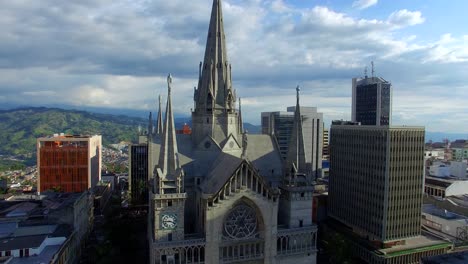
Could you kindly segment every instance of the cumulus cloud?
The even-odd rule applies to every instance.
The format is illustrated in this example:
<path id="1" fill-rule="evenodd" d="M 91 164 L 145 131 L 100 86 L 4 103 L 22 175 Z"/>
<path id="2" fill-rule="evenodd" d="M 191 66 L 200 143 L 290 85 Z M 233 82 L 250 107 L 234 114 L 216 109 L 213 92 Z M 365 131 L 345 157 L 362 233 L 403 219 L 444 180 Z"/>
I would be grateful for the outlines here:
<path id="1" fill-rule="evenodd" d="M 409 11 L 406 9 L 404 9 L 391 13 L 388 19 L 388 22 L 396 26 L 402 27 L 407 26 L 411 26 L 419 24 L 422 24 L 425 20 L 426 19 L 422 17 L 422 15 L 420 11 Z"/>
<path id="2" fill-rule="evenodd" d="M 365 9 L 369 7 L 377 4 L 378 0 L 358 0 L 353 2 L 352 7 L 354 7 L 360 9 Z"/>
<path id="3" fill-rule="evenodd" d="M 468 68 L 468 37 L 447 34 L 432 42 L 423 42 L 415 33 L 408 37 L 403 33 L 406 28 L 423 23 L 425 19 L 420 11 L 399 10 L 378 19 L 359 18 L 323 5 L 300 9 L 281 0 L 264 1 L 252 0 L 244 1 L 224 0 L 223 11 L 228 50 L 228 58 L 232 64 L 234 87 L 245 105 L 243 109 L 246 121 L 258 124 L 261 111 L 283 110 L 287 106 L 294 104 L 295 86 L 300 83 L 302 89 L 302 102 L 306 105 L 318 106 L 328 120 L 339 118 L 349 118 L 351 99 L 351 78 L 362 74 L 365 65 L 374 59 L 377 74 L 393 82 L 395 89 L 394 104 L 395 120 L 408 124 L 414 121 L 425 122 L 430 130 L 437 130 L 443 123 L 432 120 L 434 112 L 430 110 L 433 104 L 429 98 L 418 99 L 421 94 L 436 94 L 439 101 L 448 101 L 450 97 L 466 98 L 468 89 L 462 80 Z M 193 105 L 193 87 L 197 84 L 198 64 L 203 57 L 211 5 L 207 0 L 133 0 L 62 1 L 50 0 L 45 5 L 41 0 L 6 1 L 0 10 L 0 101 L 31 105 L 45 105 L 60 102 L 67 105 L 94 106 L 148 110 L 156 107 L 157 94 L 166 94 L 166 75 L 171 72 L 174 77 L 173 101 L 176 113 L 188 115 Z M 450 114 L 463 110 L 464 103 L 458 99 L 442 107 Z M 468 129 L 460 123 L 450 128 L 454 130 Z M 447 94 L 446 84 L 456 88 Z M 378 1 L 355 1 L 364 4 Z M 414 116 L 403 115 L 409 111 Z"/>

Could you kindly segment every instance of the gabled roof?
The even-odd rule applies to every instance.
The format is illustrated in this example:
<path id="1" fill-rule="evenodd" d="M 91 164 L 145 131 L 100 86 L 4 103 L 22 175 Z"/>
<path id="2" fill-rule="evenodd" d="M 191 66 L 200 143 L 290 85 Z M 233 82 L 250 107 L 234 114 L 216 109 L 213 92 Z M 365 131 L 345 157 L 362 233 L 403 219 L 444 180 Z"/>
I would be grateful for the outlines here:
<path id="1" fill-rule="evenodd" d="M 202 191 L 205 193 L 214 193 L 218 191 L 226 182 L 232 175 L 240 165 L 243 160 L 239 158 L 226 153 L 221 152 L 214 162 L 212 167 L 210 168 L 210 172 L 205 179 L 201 187 Z"/>

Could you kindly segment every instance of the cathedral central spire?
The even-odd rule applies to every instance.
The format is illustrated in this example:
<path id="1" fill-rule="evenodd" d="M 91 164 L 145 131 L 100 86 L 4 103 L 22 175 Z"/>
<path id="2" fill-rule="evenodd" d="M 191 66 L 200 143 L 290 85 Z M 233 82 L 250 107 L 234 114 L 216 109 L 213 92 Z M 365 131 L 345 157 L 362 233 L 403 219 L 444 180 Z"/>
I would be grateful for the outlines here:
<path id="1" fill-rule="evenodd" d="M 227 111 L 233 111 L 235 108 L 235 96 L 232 89 L 231 78 L 231 66 L 228 62 L 225 35 L 224 30 L 221 0 L 214 0 L 213 3 L 211 16 L 203 64 L 201 64 L 199 78 L 199 82 L 195 97 L 196 105 L 195 111 L 211 112 L 216 110 Z"/>
<path id="2" fill-rule="evenodd" d="M 206 45 L 204 60 L 199 66 L 199 77 L 198 86 L 194 92 L 195 108 L 192 113 L 192 141 L 197 146 L 203 146 L 202 141 L 206 141 L 208 137 L 215 141 L 218 146 L 222 148 L 227 142 L 229 137 L 233 137 L 236 142 L 237 148 L 240 148 L 239 142 L 242 131 L 239 125 L 239 114 L 236 108 L 236 94 L 232 87 L 231 66 L 228 61 L 225 35 L 223 23 L 222 5 L 220 0 L 213 0 L 213 3 Z"/>

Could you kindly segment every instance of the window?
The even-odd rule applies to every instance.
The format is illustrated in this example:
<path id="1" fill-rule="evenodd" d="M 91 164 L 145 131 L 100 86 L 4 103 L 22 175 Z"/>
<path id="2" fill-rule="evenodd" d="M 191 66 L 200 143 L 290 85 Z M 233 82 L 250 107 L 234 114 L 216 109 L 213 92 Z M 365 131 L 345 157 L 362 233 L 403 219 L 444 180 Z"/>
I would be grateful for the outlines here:
<path id="1" fill-rule="evenodd" d="M 167 203 L 167 206 L 170 207 L 172 206 L 172 201 L 169 200 Z"/>
<path id="2" fill-rule="evenodd" d="M 302 197 L 306 196 L 305 195 L 304 191 L 303 193 L 302 191 L 300 195 L 302 196 L 300 197 Z"/>
<path id="3" fill-rule="evenodd" d="M 303 227 L 303 220 L 299 220 L 299 227 Z"/>
<path id="4" fill-rule="evenodd" d="M 172 233 L 169 233 L 167 239 L 168 237 L 168 241 L 172 241 Z"/>

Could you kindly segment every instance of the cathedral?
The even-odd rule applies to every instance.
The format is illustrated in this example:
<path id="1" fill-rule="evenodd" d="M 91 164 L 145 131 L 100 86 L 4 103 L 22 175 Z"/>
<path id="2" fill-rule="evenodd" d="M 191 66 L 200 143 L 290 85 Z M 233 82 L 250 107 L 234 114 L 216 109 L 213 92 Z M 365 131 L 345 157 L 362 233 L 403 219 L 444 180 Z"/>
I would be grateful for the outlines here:
<path id="1" fill-rule="evenodd" d="M 170 91 L 176 87 L 170 74 L 167 79 L 168 89 L 165 117 L 162 117 L 161 104 L 155 122 L 150 114 L 148 135 L 139 139 L 148 143 L 149 204 L 148 221 L 148 232 L 150 263 L 280 263 L 311 264 L 316 263 L 317 228 L 312 222 L 312 176 L 307 169 L 298 89 L 294 123 L 286 161 L 281 158 L 277 141 L 270 135 L 249 135 L 243 128 L 241 103 L 232 84 L 231 65 L 228 61 L 222 11 L 221 0 L 213 0 L 212 9 L 203 63 L 200 61 L 198 86 L 194 90 L 194 108 L 192 112 L 192 134 L 176 134 Z"/>

